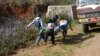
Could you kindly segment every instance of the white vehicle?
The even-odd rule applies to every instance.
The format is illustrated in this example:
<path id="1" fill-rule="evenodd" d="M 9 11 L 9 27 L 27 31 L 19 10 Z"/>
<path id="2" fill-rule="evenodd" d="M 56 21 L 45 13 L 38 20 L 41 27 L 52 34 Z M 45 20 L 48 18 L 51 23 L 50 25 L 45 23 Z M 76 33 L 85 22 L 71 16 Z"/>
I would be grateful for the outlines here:
<path id="1" fill-rule="evenodd" d="M 95 27 L 99 25 L 100 21 L 100 0 L 76 0 L 77 10 L 77 16 L 79 20 L 80 21 L 78 22 L 83 24 L 83 30 L 84 32 L 88 32 L 89 31 L 89 27 Z"/>

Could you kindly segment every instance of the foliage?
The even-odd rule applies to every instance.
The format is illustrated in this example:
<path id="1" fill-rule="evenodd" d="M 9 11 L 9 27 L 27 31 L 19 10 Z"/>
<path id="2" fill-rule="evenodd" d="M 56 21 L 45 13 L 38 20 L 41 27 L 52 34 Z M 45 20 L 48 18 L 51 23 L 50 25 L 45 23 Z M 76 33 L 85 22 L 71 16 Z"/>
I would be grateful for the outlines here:
<path id="1" fill-rule="evenodd" d="M 43 22 L 46 23 L 47 23 L 49 18 L 48 19 L 45 15 L 45 13 L 42 18 L 43 18 Z"/>
<path id="2" fill-rule="evenodd" d="M 41 0 L 45 2 L 43 3 L 46 3 L 52 5 L 67 5 L 72 4 L 76 1 L 74 0 Z"/>
<path id="3" fill-rule="evenodd" d="M 59 14 L 60 19 L 69 19 L 69 16 L 66 14 Z"/>
<path id="4" fill-rule="evenodd" d="M 73 19 L 70 18 L 69 15 L 63 14 L 61 14 L 59 15 L 60 19 L 67 19 L 70 23 L 73 28 L 77 23 L 77 20 Z"/>
<path id="5" fill-rule="evenodd" d="M 73 26 L 73 27 L 78 24 L 77 19 L 76 21 L 75 19 L 71 21 L 71 26 Z"/>
<path id="6" fill-rule="evenodd" d="M 24 28 L 22 24 L 22 27 L 15 28 L 17 29 L 11 33 L 6 39 L 4 38 L 3 37 L 1 32 L 0 35 L 0 56 L 7 56 L 13 52 L 13 50 L 24 44 L 32 39 L 35 39 L 35 36 L 38 34 L 36 29 L 32 28 L 25 29 L 25 26 Z M 72 1 L 74 0 L 62 0 L 64 1 L 60 0 L 51 0 L 47 1 L 49 0 L 44 0 L 43 4 L 56 5 L 61 5 L 65 4 L 63 5 L 68 4 L 72 4 L 73 2 Z M 13 4 L 16 4 L 22 8 L 27 7 L 27 5 L 28 5 L 32 4 L 34 7 L 34 3 L 36 5 L 38 5 L 39 2 L 35 3 L 32 2 L 35 0 L 30 1 L 32 0 L 12 0 Z M 66 52 L 61 52 L 62 48 L 61 50 L 53 53 L 50 52 L 53 56 L 57 54 L 59 54 L 56 56 L 62 55 Z M 5 9 L 4 8 L 7 1 L 8 2 L 10 1 L 8 0 L 1 0 L 5 2 L 1 3 L 0 4 L 1 4 L 5 3 L 2 7 L 2 8 L 0 6 L 0 9 Z M 44 15 L 43 17 L 43 21 L 46 22 L 47 22 L 48 18 L 47 19 Z M 69 16 L 65 15 L 67 16 L 63 15 L 60 15 L 60 17 L 64 17 L 64 18 Z M 49 49 L 48 48 L 47 52 L 51 51 Z M 5 10 L 2 11 L 7 12 Z"/>
<path id="7" fill-rule="evenodd" d="M 54 1 L 53 4 L 56 5 L 54 4 L 61 5 L 66 5 L 73 4 L 75 0 L 56 0 L 58 1 L 54 0 L 56 1 L 52 0 Z M 54 3 L 55 2 L 57 3 Z"/>
<path id="8" fill-rule="evenodd" d="M 35 28 L 31 28 L 25 29 L 25 27 L 18 27 L 20 28 L 16 28 L 16 30 L 12 33 L 9 35 L 10 36 L 6 38 L 8 39 L 4 39 L 1 32 L 0 37 L 0 56 L 7 56 L 12 53 L 14 49 L 18 48 L 18 47 L 23 45 L 27 43 L 25 42 L 29 42 L 32 38 L 34 41 L 37 31 Z"/>

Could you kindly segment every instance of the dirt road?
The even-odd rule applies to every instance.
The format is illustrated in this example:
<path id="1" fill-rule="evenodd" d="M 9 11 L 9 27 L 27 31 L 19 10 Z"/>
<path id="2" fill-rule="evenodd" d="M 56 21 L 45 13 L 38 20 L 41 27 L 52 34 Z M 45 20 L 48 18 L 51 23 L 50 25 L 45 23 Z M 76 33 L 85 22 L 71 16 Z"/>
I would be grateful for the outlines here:
<path id="1" fill-rule="evenodd" d="M 82 32 L 82 29 L 81 26 L 78 25 L 78 26 L 77 26 L 74 28 L 74 31 L 71 31 L 70 30 L 68 31 L 69 33 L 68 34 L 69 36 L 68 37 L 71 37 L 72 39 L 69 39 L 67 38 L 67 41 L 65 45 L 64 44 L 63 45 L 61 41 L 59 41 L 60 43 L 57 44 L 56 46 L 53 47 L 45 47 L 46 46 L 34 47 L 32 48 L 32 45 L 30 47 L 27 47 L 27 48 L 21 49 L 17 51 L 17 54 L 15 54 L 11 56 L 51 56 L 54 55 L 54 56 L 100 56 L 100 29 L 94 29 L 90 31 L 90 33 L 87 34 L 85 34 Z M 70 52 L 70 55 L 62 55 L 62 54 L 68 54 L 69 53 L 69 51 L 67 52 L 67 50 L 62 50 L 62 49 L 66 49 L 66 48 L 69 49 L 69 47 L 72 47 L 75 46 L 75 48 L 73 48 L 73 50 L 70 50 L 71 52 Z M 78 47 L 74 45 L 78 44 L 78 43 L 82 43 L 80 44 L 81 47 Z M 43 52 L 44 50 L 46 50 L 46 53 Z M 52 51 L 54 51 L 55 53 L 54 54 L 52 54 L 53 52 Z M 45 55 L 45 54 L 48 53 L 49 55 Z M 68 45 L 71 45 L 68 47 Z M 55 50 L 58 50 L 55 52 Z M 62 46 L 64 47 L 62 48 Z M 75 44 L 73 45 L 73 44 Z M 47 49 L 47 48 L 49 48 Z M 49 51 L 48 50 L 49 49 Z M 59 52 L 59 51 L 61 51 Z M 77 30 L 76 30 L 77 29 Z M 61 36 L 60 37 L 61 37 Z M 57 42 L 57 41 L 56 41 Z M 30 47 L 31 47 L 31 48 Z M 51 55 L 52 54 L 52 55 Z M 59 54 L 59 55 L 58 55 Z"/>
<path id="2" fill-rule="evenodd" d="M 82 45 L 86 45 L 84 47 L 78 48 L 77 49 L 73 50 L 72 55 L 71 56 L 100 56 L 100 32 L 99 29 L 98 30 L 96 30 L 96 32 L 91 33 L 93 35 L 93 37 L 83 42 L 83 44 Z M 94 30 L 95 31 L 95 30 Z M 98 32 L 97 32 L 98 31 Z"/>

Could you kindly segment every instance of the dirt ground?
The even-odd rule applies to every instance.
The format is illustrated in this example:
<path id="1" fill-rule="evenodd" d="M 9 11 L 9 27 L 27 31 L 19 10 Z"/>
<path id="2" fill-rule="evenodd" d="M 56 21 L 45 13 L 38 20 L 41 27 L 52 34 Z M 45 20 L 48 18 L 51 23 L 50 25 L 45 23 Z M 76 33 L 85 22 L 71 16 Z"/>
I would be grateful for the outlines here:
<path id="1" fill-rule="evenodd" d="M 76 47 L 72 50 L 70 55 L 64 55 L 67 56 L 100 56 L 100 29 L 99 28 L 95 29 L 93 29 L 88 33 L 86 34 L 82 32 L 82 30 L 81 25 L 78 25 L 73 28 L 75 30 L 73 31 L 69 30 L 68 33 L 69 31 L 68 36 L 69 37 L 73 38 L 72 39 L 68 39 L 67 37 L 67 43 L 65 44 L 76 44 L 80 42 L 81 42 L 81 47 Z M 46 56 L 43 54 L 43 50 L 47 48 L 48 48 L 48 46 L 44 46 L 44 45 L 37 47 L 33 47 L 34 45 L 33 44 L 29 47 L 25 47 L 27 48 L 20 49 L 16 51 L 17 53 L 11 56 Z M 52 47 L 54 50 L 60 45 L 64 45 L 60 43 L 63 43 L 61 41 L 59 42 L 55 42 L 58 44 Z M 62 34 L 57 34 L 60 35 Z M 76 41 L 77 40 L 79 41 Z"/>
<path id="2" fill-rule="evenodd" d="M 93 35 L 92 38 L 88 39 L 89 40 L 84 41 L 82 45 L 86 45 L 84 47 L 78 48 L 74 50 L 73 51 L 71 56 L 100 56 L 100 32 L 98 28 L 99 33 L 98 31 L 98 33 L 94 32 L 96 33 L 90 33 Z"/>

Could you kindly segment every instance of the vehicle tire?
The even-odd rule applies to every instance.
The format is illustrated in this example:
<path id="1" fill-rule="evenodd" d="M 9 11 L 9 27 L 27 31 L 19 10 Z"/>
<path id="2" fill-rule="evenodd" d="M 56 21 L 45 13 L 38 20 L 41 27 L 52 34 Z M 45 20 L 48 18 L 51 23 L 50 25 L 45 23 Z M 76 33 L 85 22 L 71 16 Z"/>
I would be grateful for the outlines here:
<path id="1" fill-rule="evenodd" d="M 83 24 L 83 29 L 84 33 L 88 33 L 89 31 L 89 24 Z"/>

